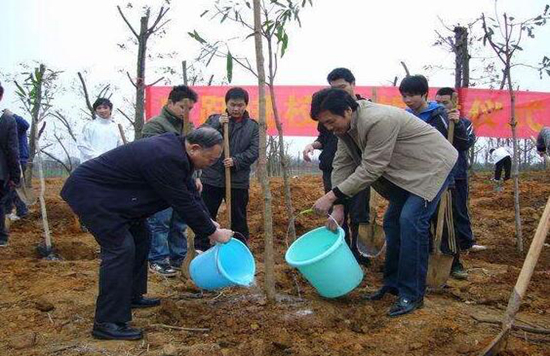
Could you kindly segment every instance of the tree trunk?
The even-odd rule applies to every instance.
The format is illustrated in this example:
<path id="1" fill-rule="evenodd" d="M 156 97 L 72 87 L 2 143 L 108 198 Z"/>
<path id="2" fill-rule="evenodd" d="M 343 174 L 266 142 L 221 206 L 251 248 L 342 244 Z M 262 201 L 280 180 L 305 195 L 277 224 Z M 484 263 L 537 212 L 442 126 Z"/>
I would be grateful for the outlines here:
<path id="1" fill-rule="evenodd" d="M 512 175 L 514 187 L 514 205 L 515 217 L 516 239 L 516 248 L 519 253 L 523 252 L 522 226 L 520 213 L 519 190 L 519 151 L 517 135 L 517 123 L 515 113 L 515 100 L 516 102 L 515 92 L 512 85 L 510 63 L 510 58 L 507 58 L 506 69 L 506 75 L 511 104 L 511 113 L 510 124 L 512 132 L 513 155 L 512 170 Z"/>
<path id="2" fill-rule="evenodd" d="M 36 95 L 32 104 L 32 109 L 31 128 L 29 140 L 29 156 L 25 178 L 25 183 L 28 188 L 32 187 L 33 172 L 34 160 L 36 156 L 38 144 L 37 144 L 39 128 L 38 128 L 40 117 L 40 113 L 42 101 L 42 89 L 46 68 L 42 63 L 39 67 L 35 85 Z"/>
<path id="3" fill-rule="evenodd" d="M 135 140 L 141 139 L 142 131 L 144 123 L 144 114 L 145 92 L 145 78 L 146 58 L 146 54 L 148 35 L 148 31 L 149 9 L 145 16 L 141 17 L 140 24 L 140 31 L 138 41 L 137 69 L 136 86 L 136 94 L 135 115 L 134 126 Z"/>
<path id="4" fill-rule="evenodd" d="M 291 243 L 296 240 L 296 232 L 294 218 L 294 210 L 292 205 L 291 190 L 289 178 L 289 163 L 286 156 L 284 140 L 284 134 L 282 124 L 279 115 L 278 108 L 276 102 L 276 96 L 274 86 L 274 72 L 273 67 L 274 57 L 271 39 L 268 39 L 269 71 L 269 88 L 275 121 L 278 133 L 279 149 L 279 153 L 283 179 L 285 205 L 287 214 L 289 220 L 288 235 Z"/>
<path id="5" fill-rule="evenodd" d="M 262 192 L 264 197 L 264 215 L 265 263 L 265 290 L 268 301 L 274 302 L 276 298 L 275 287 L 274 264 L 273 235 L 272 217 L 270 184 L 267 176 L 266 165 L 267 124 L 266 121 L 265 74 L 263 50 L 261 30 L 261 7 L 260 0 L 253 0 L 254 20 L 254 32 L 256 59 L 258 78 L 259 102 L 259 112 L 260 140 L 258 168 L 257 169 L 262 188 Z"/>

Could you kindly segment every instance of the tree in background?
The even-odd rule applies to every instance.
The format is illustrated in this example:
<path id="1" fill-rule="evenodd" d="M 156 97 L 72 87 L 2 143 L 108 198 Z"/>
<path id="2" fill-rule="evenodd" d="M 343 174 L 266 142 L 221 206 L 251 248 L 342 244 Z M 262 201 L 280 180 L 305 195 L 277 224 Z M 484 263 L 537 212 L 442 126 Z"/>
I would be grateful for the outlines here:
<path id="1" fill-rule="evenodd" d="M 23 108 L 31 117 L 31 125 L 29 137 L 29 158 L 25 176 L 25 183 L 27 187 L 32 187 L 34 161 L 37 153 L 38 142 L 44 130 L 46 122 L 45 121 L 52 113 L 52 102 L 56 93 L 60 90 L 57 84 L 57 81 L 61 72 L 49 69 L 43 64 L 39 64 L 39 66 L 29 71 L 22 72 L 23 81 L 14 80 L 16 87 L 16 93 Z"/>
<path id="2" fill-rule="evenodd" d="M 120 6 L 117 6 L 118 12 L 134 36 L 138 46 L 136 76 L 134 80 L 128 72 L 126 73 L 131 83 L 134 87 L 136 91 L 135 102 L 135 114 L 133 119 L 119 110 L 132 124 L 134 128 L 135 139 L 141 138 L 141 133 L 144 123 L 145 88 L 156 84 L 165 78 L 160 78 L 150 84 L 145 84 L 147 52 L 147 43 L 152 35 L 163 33 L 163 28 L 170 20 L 163 20 L 170 8 L 162 6 L 153 22 L 149 27 L 149 22 L 151 14 L 151 8 L 148 6 L 143 7 L 143 13 L 140 19 L 140 23 L 139 32 L 135 30 L 128 20 Z M 131 9 L 133 7 L 130 2 L 126 7 Z M 164 2 L 169 5 L 169 0 Z"/>
<path id="3" fill-rule="evenodd" d="M 503 68 L 503 82 L 505 82 L 510 95 L 511 112 L 510 123 L 512 134 L 513 153 L 512 174 L 514 185 L 514 206 L 515 212 L 516 246 L 518 252 L 523 252 L 522 224 L 521 222 L 519 198 L 519 157 L 520 153 L 517 136 L 516 102 L 515 92 L 512 79 L 512 69 L 517 66 L 527 66 L 538 69 L 541 74 L 545 72 L 550 75 L 550 60 L 545 56 L 538 67 L 526 64 L 515 63 L 515 56 L 518 52 L 523 50 L 520 45 L 525 35 L 530 38 L 534 38 L 534 32 L 535 28 L 545 25 L 550 16 L 549 12 L 550 6 L 546 5 L 545 9 L 540 15 L 521 21 L 516 20 L 513 16 L 509 16 L 505 11 L 502 15 L 498 12 L 497 1 L 495 1 L 495 18 L 488 17 L 483 13 L 481 17 L 483 32 L 484 32 L 483 41 L 484 46 L 488 44 L 495 53 Z"/>

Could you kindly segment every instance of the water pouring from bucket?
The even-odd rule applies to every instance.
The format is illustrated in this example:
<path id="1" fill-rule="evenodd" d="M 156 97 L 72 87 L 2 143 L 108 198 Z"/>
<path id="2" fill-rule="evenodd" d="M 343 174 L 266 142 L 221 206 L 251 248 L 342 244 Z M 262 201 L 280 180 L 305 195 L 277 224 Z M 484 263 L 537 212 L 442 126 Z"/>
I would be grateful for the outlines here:
<path id="1" fill-rule="evenodd" d="M 191 278 L 197 287 L 207 290 L 213 290 L 233 286 L 243 286 L 247 287 L 253 284 L 255 272 L 255 263 L 253 255 L 244 243 L 233 237 L 231 240 L 224 244 L 217 244 L 201 254 L 197 256 L 191 261 L 189 270 Z"/>

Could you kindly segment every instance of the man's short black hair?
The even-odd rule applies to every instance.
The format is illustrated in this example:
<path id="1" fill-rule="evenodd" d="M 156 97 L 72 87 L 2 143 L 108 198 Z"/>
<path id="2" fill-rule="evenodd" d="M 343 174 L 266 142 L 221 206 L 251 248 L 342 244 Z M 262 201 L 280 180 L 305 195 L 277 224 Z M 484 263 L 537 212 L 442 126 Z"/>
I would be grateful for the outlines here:
<path id="1" fill-rule="evenodd" d="M 168 98 L 172 103 L 175 103 L 184 100 L 182 99 L 187 99 L 191 100 L 196 103 L 198 100 L 198 95 L 194 90 L 187 86 L 183 85 L 178 85 L 180 86 L 174 86 L 171 91 Z"/>
<path id="2" fill-rule="evenodd" d="M 441 95 L 439 96 L 447 95 L 452 96 L 457 91 L 453 88 L 449 87 L 442 87 L 437 91 L 436 95 Z"/>
<path id="3" fill-rule="evenodd" d="M 399 88 L 400 93 L 402 94 L 420 95 L 424 95 L 428 94 L 429 87 L 427 79 L 422 75 L 415 75 L 409 76 L 404 78 L 401 82 Z"/>
<path id="4" fill-rule="evenodd" d="M 336 88 L 325 88 L 313 94 L 311 105 L 310 115 L 313 120 L 317 121 L 320 113 L 325 111 L 329 111 L 335 115 L 344 116 L 345 111 L 348 109 L 355 111 L 358 106 L 357 102 L 344 90 Z"/>
<path id="5" fill-rule="evenodd" d="M 247 91 L 242 88 L 238 87 L 233 87 L 226 92 L 225 99 L 225 103 L 227 104 L 229 100 L 233 99 L 234 100 L 244 100 L 245 104 L 248 105 L 249 101 L 249 95 Z"/>
<path id="6" fill-rule="evenodd" d="M 4 93 L 4 89 L 2 85 L 1 84 L 0 82 L 0 97 L 1 99 Z"/>
<path id="7" fill-rule="evenodd" d="M 327 80 L 329 83 L 337 80 L 342 79 L 351 84 L 355 83 L 355 78 L 351 71 L 349 69 L 345 68 L 336 68 L 329 73 L 327 77 Z"/>
<path id="8" fill-rule="evenodd" d="M 108 106 L 110 109 L 111 110 L 113 109 L 113 105 L 111 101 L 107 98 L 98 98 L 94 103 L 92 106 L 93 110 L 95 111 L 99 106 L 104 105 Z"/>

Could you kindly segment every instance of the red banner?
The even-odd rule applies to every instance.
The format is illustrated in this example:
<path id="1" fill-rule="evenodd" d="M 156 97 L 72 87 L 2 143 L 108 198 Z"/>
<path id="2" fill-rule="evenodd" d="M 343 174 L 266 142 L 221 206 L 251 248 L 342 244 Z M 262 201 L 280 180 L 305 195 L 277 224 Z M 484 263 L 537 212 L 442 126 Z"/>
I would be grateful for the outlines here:
<path id="1" fill-rule="evenodd" d="M 480 89 L 461 89 L 459 93 L 462 115 L 472 119 L 478 137 L 511 137 L 511 132 L 509 122 L 511 114 L 510 96 L 507 91 Z M 324 88 L 320 86 L 277 86 L 275 92 L 277 107 L 282 122 L 285 135 L 292 136 L 317 136 L 316 124 L 309 115 L 311 96 L 315 91 Z M 518 136 L 524 138 L 537 134 L 543 126 L 550 126 L 550 93 L 530 92 L 516 92 L 516 112 Z M 191 112 L 191 119 L 196 126 L 204 122 L 209 115 L 222 112 L 225 108 L 224 96 L 229 87 L 225 86 L 197 86 L 192 88 L 199 94 L 199 100 Z M 401 107 L 405 107 L 397 87 L 375 87 L 363 86 L 356 88 L 356 92 L 379 103 Z M 162 106 L 166 104 L 171 87 L 147 87 L 146 92 L 146 119 L 159 115 Z M 256 86 L 242 86 L 249 92 L 250 98 L 248 110 L 253 119 L 258 117 L 258 92 Z M 267 109 L 268 134 L 275 135 L 276 131 L 269 91 L 267 91 L 266 103 Z M 430 92 L 430 98 L 434 98 L 437 88 L 432 88 Z"/>

